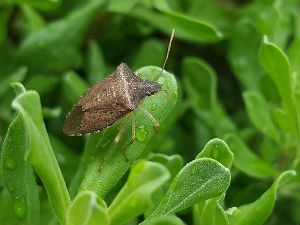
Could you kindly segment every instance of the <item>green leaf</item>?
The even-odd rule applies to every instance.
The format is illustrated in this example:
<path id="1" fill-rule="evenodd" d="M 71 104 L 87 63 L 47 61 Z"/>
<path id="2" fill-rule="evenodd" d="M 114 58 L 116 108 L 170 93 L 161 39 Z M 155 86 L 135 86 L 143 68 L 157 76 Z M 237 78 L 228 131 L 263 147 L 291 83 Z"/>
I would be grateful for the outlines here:
<path id="1" fill-rule="evenodd" d="M 2 178 L 5 186 L 9 191 L 12 198 L 14 213 L 18 224 L 39 224 L 39 218 L 40 208 L 38 187 L 36 183 L 32 166 L 26 163 L 24 156 L 27 149 L 27 132 L 22 117 L 18 114 L 14 121 L 11 123 L 4 141 L 1 153 L 1 166 Z"/>
<path id="2" fill-rule="evenodd" d="M 42 29 L 38 30 L 27 37 L 22 43 L 19 50 L 19 57 L 21 62 L 27 65 L 31 71 L 48 72 L 61 72 L 67 69 L 78 66 L 81 61 L 81 57 L 79 51 L 80 46 L 87 31 L 89 26 L 97 14 L 98 10 L 102 7 L 104 0 L 98 1 L 91 1 L 84 6 L 73 12 L 66 17 L 54 22 L 50 23 Z"/>
<path id="3" fill-rule="evenodd" d="M 289 63 L 287 58 L 285 54 L 274 44 L 270 42 L 266 36 L 264 36 L 263 40 L 260 47 L 259 54 L 259 60 L 261 64 L 274 81 L 279 91 L 284 108 L 287 110 L 291 121 L 293 121 L 295 127 L 293 128 L 297 129 L 296 119 L 296 115 L 294 109 L 294 97 L 292 93 L 291 82 L 291 77 Z"/>
<path id="4" fill-rule="evenodd" d="M 32 0 L 9 0 L 7 1 L 13 4 L 27 5 L 43 10 L 51 10 L 55 9 L 61 5 L 62 0 L 38 0 L 40 1 Z"/>
<path id="5" fill-rule="evenodd" d="M 69 184 L 75 172 L 80 160 L 79 155 L 75 153 L 66 145 L 60 140 L 56 137 L 50 134 L 49 137 L 52 146 L 57 160 L 58 162 L 67 185 Z"/>
<path id="6" fill-rule="evenodd" d="M 67 99 L 71 104 L 75 104 L 76 102 L 81 96 L 89 87 L 88 83 L 77 74 L 73 71 L 68 71 L 64 76 L 63 81 L 65 86 L 64 89 Z"/>
<path id="7" fill-rule="evenodd" d="M 300 62 L 299 64 L 300 58 L 300 54 L 298 50 L 300 49 L 300 36 L 299 36 L 295 38 L 290 45 L 287 53 L 291 67 L 292 82 L 292 86 L 293 92 L 295 96 L 295 101 L 297 113 L 298 116 L 300 113 Z M 299 18 L 299 13 L 298 16 Z"/>
<path id="8" fill-rule="evenodd" d="M 42 110 L 43 118 L 47 119 L 48 118 L 56 118 L 60 116 L 61 114 L 61 108 L 59 107 L 53 108 L 43 107 Z"/>
<path id="9" fill-rule="evenodd" d="M 34 90 L 38 92 L 40 96 L 42 96 L 48 94 L 52 90 L 59 84 L 59 80 L 58 77 L 53 76 L 49 75 L 38 75 L 34 76 L 31 76 L 27 81 L 25 85 L 28 90 Z"/>
<path id="10" fill-rule="evenodd" d="M 165 58 L 166 50 L 165 46 L 162 42 L 155 39 L 151 39 L 142 43 L 135 56 L 132 65 L 132 69 L 134 70 L 142 67 L 148 65 L 162 65 L 163 62 Z"/>
<path id="11" fill-rule="evenodd" d="M 26 129 L 28 132 L 28 144 L 29 146 L 25 156 L 27 161 L 34 166 L 35 170 L 45 186 L 48 196 L 49 201 L 55 214 L 61 223 L 64 225 L 66 213 L 70 203 L 70 200 L 66 185 L 62 175 L 50 143 L 42 116 L 41 104 L 38 93 L 34 91 L 27 91 L 15 98 L 12 104 L 13 108 L 17 110 L 20 114 L 25 123 Z"/>
<path id="12" fill-rule="evenodd" d="M 252 176 L 258 178 L 265 178 L 273 176 L 275 176 L 279 173 L 275 170 L 268 164 L 261 159 L 247 147 L 247 146 L 237 135 L 233 134 L 230 134 L 225 137 L 225 139 L 234 155 L 234 158 L 233 165 L 241 171 L 245 173 L 250 176 Z"/>
<path id="13" fill-rule="evenodd" d="M 85 191 L 78 194 L 75 199 L 72 203 L 68 211 L 67 220 L 67 225 L 99 225 L 97 224 L 105 225 L 109 225 L 110 223 L 110 219 L 107 208 L 106 203 L 95 193 L 91 191 Z"/>
<path id="14" fill-rule="evenodd" d="M 165 195 L 161 203 L 156 209 L 142 224 L 147 224 L 151 223 L 152 219 L 158 217 L 172 214 L 178 211 L 189 207 L 197 202 L 205 200 L 216 197 L 220 195 L 226 191 L 230 183 L 230 171 L 218 162 L 212 159 L 204 158 L 200 158 L 202 159 L 197 159 L 187 164 L 177 175 L 174 179 L 168 191 Z"/>
<path id="15" fill-rule="evenodd" d="M 174 224 L 179 225 L 185 225 L 185 223 L 179 218 L 173 215 L 166 215 L 168 216 L 159 217 L 154 219 L 149 224 L 154 225 L 176 225 Z"/>
<path id="16" fill-rule="evenodd" d="M 170 12 L 163 12 L 167 15 L 163 15 L 152 10 L 142 7 L 137 7 L 130 13 L 139 19 L 139 20 L 148 22 L 154 27 L 169 36 L 173 27 L 176 31 L 176 39 L 179 39 L 191 42 L 215 42 L 220 40 L 221 38 L 215 29 L 211 26 L 206 23 L 202 22 L 196 21 L 190 18 L 182 17 L 176 14 L 175 15 Z M 183 26 L 187 24 L 189 27 L 191 23 L 194 28 L 201 28 L 200 32 L 192 29 L 187 29 Z M 168 16 L 172 17 L 174 21 L 171 20 Z"/>
<path id="17" fill-rule="evenodd" d="M 20 67 L 14 72 L 12 74 L 7 76 L 7 77 L 0 81 L 0 97 L 5 94 L 8 89 L 9 89 L 11 82 L 15 82 L 19 81 L 21 82 L 25 77 L 27 72 L 27 68 L 23 66 L 21 67 Z"/>
<path id="18" fill-rule="evenodd" d="M 120 13 L 130 13 L 130 12 L 134 7 L 137 3 L 141 3 L 140 4 L 145 2 L 149 0 L 121 0 L 123 1 L 116 0 L 112 0 L 109 2 L 108 9 L 110 11 Z"/>
<path id="19" fill-rule="evenodd" d="M 159 0 L 161 1 L 154 1 L 154 4 L 157 9 L 164 13 L 171 23 L 177 26 L 184 31 L 203 40 L 204 41 L 218 41 L 223 38 L 223 34 L 215 27 L 206 22 L 190 17 L 186 14 L 182 14 L 172 10 L 169 6 L 166 6 L 167 3 L 163 0 Z"/>
<path id="20" fill-rule="evenodd" d="M 260 132 L 278 142 L 278 144 L 280 140 L 278 132 L 273 122 L 266 102 L 264 98 L 259 92 L 255 91 L 247 91 L 243 93 L 243 95 L 244 101 L 246 105 L 247 113 L 252 123 Z"/>
<path id="21" fill-rule="evenodd" d="M 96 150 L 103 139 L 103 134 L 104 133 L 101 132 L 87 136 L 85 143 L 83 154 L 82 154 L 80 163 L 76 172 L 72 180 L 69 188 L 69 192 L 72 199 L 75 195 L 76 195 L 81 184 L 83 178 L 90 162 L 91 161 L 94 154 L 95 149 Z"/>
<path id="22" fill-rule="evenodd" d="M 299 62 L 300 58 L 300 54 L 298 50 L 299 50 L 300 46 L 300 35 L 293 40 L 288 49 L 287 55 L 290 63 L 291 69 L 291 73 L 298 73 L 298 77 L 300 74 L 300 66 Z"/>
<path id="23" fill-rule="evenodd" d="M 111 224 L 122 224 L 140 215 L 146 211 L 152 205 L 151 197 L 155 190 L 156 190 L 170 178 L 170 174 L 164 166 L 159 163 L 147 161 L 141 161 L 134 166 L 131 171 L 129 175 L 128 180 L 109 207 L 109 213 L 111 217 Z"/>
<path id="24" fill-rule="evenodd" d="M 44 26 L 45 22 L 44 19 L 39 13 L 29 6 L 23 6 L 22 9 L 24 13 L 26 20 L 27 18 L 27 23 L 26 30 L 28 34 L 32 33 L 39 29 L 40 29 Z"/>
<path id="25" fill-rule="evenodd" d="M 241 225 L 239 224 L 248 225 L 252 225 L 254 224 L 259 225 L 264 223 L 271 213 L 273 209 L 277 196 L 277 192 L 280 187 L 286 183 L 292 177 L 296 175 L 295 171 L 290 170 L 282 173 L 280 175 L 273 184 L 260 198 L 253 202 L 249 204 L 241 206 L 231 209 L 232 213 L 230 217 L 229 216 L 230 225 Z"/>
<path id="26" fill-rule="evenodd" d="M 293 129 L 294 125 L 292 123 L 289 118 L 289 116 L 286 110 L 281 108 L 276 108 L 275 110 L 274 108 L 273 114 L 274 120 L 279 127 L 284 131 L 286 132 L 290 132 L 294 130 Z"/>
<path id="27" fill-rule="evenodd" d="M 193 211 L 194 223 L 197 225 L 216 224 L 224 225 L 228 224 L 228 219 L 221 205 L 221 200 L 222 202 L 224 198 L 224 194 L 223 196 L 210 199 L 205 201 L 201 201 L 193 206 Z M 225 167 L 230 169 L 232 164 L 233 158 L 234 157 L 227 144 L 223 140 L 216 138 L 211 140 L 205 145 L 203 149 L 196 157 L 196 159 L 205 157 L 214 159 L 218 161 Z"/>
<path id="28" fill-rule="evenodd" d="M 82 190 L 92 190 L 102 197 L 104 197 L 117 183 L 124 175 L 136 159 L 141 158 L 143 151 L 147 146 L 152 145 L 152 137 L 159 134 L 155 134 L 154 125 L 152 121 L 144 114 L 142 110 L 138 109 L 134 111 L 136 121 L 136 140 L 128 149 L 128 153 L 129 161 L 126 161 L 124 154 L 124 148 L 130 141 L 132 134 L 131 121 L 132 123 L 132 116 L 127 116 L 127 124 L 124 132 L 118 144 L 114 146 L 113 142 L 117 134 L 120 130 L 124 119 L 110 128 L 103 131 L 103 137 L 94 151 L 95 153 L 86 172 L 86 175 L 80 188 Z M 143 103 L 143 107 L 150 112 L 162 127 L 166 118 L 173 110 L 176 106 L 178 94 L 178 89 L 176 79 L 172 74 L 165 72 L 164 71 L 158 82 L 162 85 L 162 89 L 167 90 L 170 95 L 170 100 L 164 92 L 157 93 L 157 94 L 146 98 Z M 151 66 L 141 68 L 137 71 L 142 78 L 146 79 L 153 80 L 157 77 L 161 70 L 160 68 Z M 107 152 L 103 163 L 101 172 L 99 172 L 99 163 L 104 152 Z"/>
<path id="29" fill-rule="evenodd" d="M 247 18 L 243 18 L 234 25 L 232 35 L 229 41 L 229 49 L 227 55 L 230 65 L 235 75 L 241 84 L 245 89 L 259 89 L 259 83 L 262 76 L 263 72 L 257 60 L 257 56 L 258 48 L 260 42 L 261 36 L 255 25 L 253 21 Z M 247 43 L 247 45 L 244 44 Z"/>
<path id="30" fill-rule="evenodd" d="M 92 41 L 89 43 L 88 58 L 87 72 L 88 76 L 87 78 L 90 84 L 93 84 L 101 80 L 107 76 L 108 74 L 108 69 L 106 65 L 102 51 L 98 45 L 96 41 Z"/>
<path id="31" fill-rule="evenodd" d="M 214 159 L 221 163 L 225 167 L 230 169 L 232 164 L 233 158 L 234 157 L 228 146 L 223 140 L 216 138 L 211 140 L 204 146 L 204 147 L 202 151 L 196 156 L 196 159 L 205 157 Z"/>
<path id="32" fill-rule="evenodd" d="M 198 116 L 206 123 L 210 126 L 218 137 L 222 137 L 229 132 L 236 131 L 235 125 L 228 116 L 222 106 L 217 99 L 217 81 L 215 72 L 211 66 L 201 59 L 194 57 L 186 57 L 183 61 L 182 65 L 182 69 L 184 76 L 184 81 L 185 89 L 189 98 L 195 103 L 192 108 L 196 114 Z"/>
<path id="33" fill-rule="evenodd" d="M 173 155 L 169 156 L 164 154 L 158 153 L 153 153 L 155 154 L 150 154 L 150 155 L 147 159 L 151 161 L 158 162 L 164 165 L 169 171 L 171 175 L 170 180 L 171 181 L 178 173 L 181 169 L 183 164 L 183 160 L 181 156 L 179 155 Z"/>
<path id="34" fill-rule="evenodd" d="M 211 199 L 205 201 L 205 204 L 202 210 L 201 217 L 200 225 L 208 225 L 206 224 L 215 225 L 227 225 L 229 224 L 228 217 L 226 213 L 223 209 L 221 205 L 222 201 L 224 200 L 225 194 L 222 195 L 222 196 Z"/>
<path id="35" fill-rule="evenodd" d="M 0 192 L 0 224 L 2 225 L 9 224 L 18 224 L 18 221 L 15 215 L 13 207 L 13 204 L 10 192 L 6 189 L 5 189 Z"/>
<path id="36" fill-rule="evenodd" d="M 5 5 L 0 5 L 0 43 L 1 43 L 6 39 L 7 31 L 8 24 L 10 16 L 13 10 L 13 6 L 8 4 L 3 4 Z"/>

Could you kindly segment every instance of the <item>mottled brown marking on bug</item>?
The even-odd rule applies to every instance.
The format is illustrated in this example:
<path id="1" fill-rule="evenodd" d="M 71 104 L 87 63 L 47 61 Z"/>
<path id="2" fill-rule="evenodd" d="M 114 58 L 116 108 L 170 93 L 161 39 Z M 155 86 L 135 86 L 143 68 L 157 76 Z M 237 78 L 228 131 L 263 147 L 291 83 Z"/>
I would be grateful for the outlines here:
<path id="1" fill-rule="evenodd" d="M 138 108 L 140 102 L 146 97 L 152 95 L 161 90 L 161 87 L 159 83 L 141 79 L 141 78 L 133 73 L 125 63 L 121 63 L 113 73 L 87 90 L 73 107 L 66 118 L 63 129 L 64 133 L 70 136 L 78 136 L 98 132 L 114 124 L 116 121 Z"/>

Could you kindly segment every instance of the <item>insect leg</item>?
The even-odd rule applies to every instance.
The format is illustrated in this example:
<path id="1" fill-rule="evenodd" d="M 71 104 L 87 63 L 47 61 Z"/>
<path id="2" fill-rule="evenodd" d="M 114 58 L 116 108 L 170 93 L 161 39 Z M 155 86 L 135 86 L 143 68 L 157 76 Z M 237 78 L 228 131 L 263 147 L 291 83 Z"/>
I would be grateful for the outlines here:
<path id="1" fill-rule="evenodd" d="M 101 171 L 103 162 L 105 157 L 107 154 L 112 148 L 113 147 L 119 142 L 125 129 L 127 121 L 127 117 L 126 119 L 125 117 L 123 125 L 121 129 L 115 138 L 114 141 L 113 145 L 104 153 L 100 161 L 99 166 L 99 172 Z"/>
<path id="2" fill-rule="evenodd" d="M 143 111 L 151 120 L 154 124 L 155 126 L 155 131 L 158 132 L 158 129 L 160 126 L 156 119 L 152 116 L 152 114 L 147 111 L 141 104 L 140 107 Z"/>
<path id="3" fill-rule="evenodd" d="M 171 98 L 169 92 L 167 90 L 163 89 L 159 91 L 156 93 L 163 92 L 161 91 L 165 92 L 169 100 Z"/>
<path id="4" fill-rule="evenodd" d="M 128 162 L 129 160 L 127 152 L 128 149 L 135 140 L 136 139 L 135 132 L 135 116 L 133 112 L 132 116 L 133 114 L 132 119 L 132 134 L 130 143 L 128 144 L 124 150 L 125 157 Z"/>

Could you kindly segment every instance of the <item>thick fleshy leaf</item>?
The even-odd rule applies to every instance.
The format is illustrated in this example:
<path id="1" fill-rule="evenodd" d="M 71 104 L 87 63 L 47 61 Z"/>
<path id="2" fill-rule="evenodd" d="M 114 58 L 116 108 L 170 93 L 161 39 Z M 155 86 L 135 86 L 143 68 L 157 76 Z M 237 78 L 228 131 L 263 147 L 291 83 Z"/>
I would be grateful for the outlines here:
<path id="1" fill-rule="evenodd" d="M 13 10 L 13 6 L 9 4 L 3 4 L 5 5 L 0 5 L 0 43 L 1 43 L 6 39 L 7 31 L 7 30 L 9 19 Z"/>
<path id="2" fill-rule="evenodd" d="M 290 68 L 288 60 L 285 54 L 274 44 L 270 42 L 266 36 L 264 36 L 261 45 L 259 53 L 259 60 L 264 69 L 265 69 L 274 81 L 280 94 L 283 106 L 287 111 L 289 115 L 290 119 L 294 125 L 294 129 L 297 130 L 297 125 L 296 113 L 294 107 L 294 97 L 292 92 L 291 79 Z"/>
<path id="3" fill-rule="evenodd" d="M 140 46 L 134 58 L 134 60 L 132 64 L 132 69 L 134 70 L 142 67 L 148 65 L 162 65 L 163 62 L 165 57 L 166 52 L 166 48 L 162 42 L 154 39 L 146 41 Z"/>
<path id="4" fill-rule="evenodd" d="M 185 223 L 179 218 L 173 215 L 169 215 L 167 216 L 159 217 L 154 219 L 150 224 L 153 225 L 176 225 L 174 224 L 179 225 L 185 225 Z"/>
<path id="5" fill-rule="evenodd" d="M 225 196 L 225 194 L 222 195 L 222 196 L 207 200 L 205 202 L 202 209 L 201 216 L 199 223 L 194 225 L 208 225 L 206 224 L 215 225 L 229 225 L 228 216 L 221 206 Z M 201 208 L 202 204 L 200 204 L 199 209 Z"/>
<path id="6" fill-rule="evenodd" d="M 247 175 L 259 178 L 263 178 L 275 176 L 278 174 L 277 171 L 272 168 L 269 164 L 265 162 L 261 159 L 247 147 L 247 145 L 236 135 L 234 134 L 230 134 L 225 137 L 225 139 L 234 155 L 234 158 L 233 165 L 241 171 L 247 174 Z"/>
<path id="7" fill-rule="evenodd" d="M 28 132 L 28 149 L 25 155 L 26 160 L 33 165 L 35 170 L 45 186 L 48 196 L 49 201 L 55 214 L 61 223 L 65 223 L 65 216 L 70 203 L 70 200 L 66 185 L 51 146 L 42 116 L 42 113 L 40 99 L 38 93 L 34 91 L 27 91 L 19 95 L 13 101 L 12 105 L 20 114 L 25 124 L 26 129 Z"/>
<path id="8" fill-rule="evenodd" d="M 286 171 L 281 174 L 280 175 L 273 184 L 260 198 L 253 202 L 249 204 L 241 206 L 237 208 L 229 209 L 231 215 L 229 217 L 230 225 L 241 225 L 239 224 L 248 225 L 252 225 L 254 224 L 259 225 L 264 223 L 271 213 L 273 209 L 277 196 L 277 192 L 280 187 L 286 183 L 292 177 L 296 175 L 295 171 Z"/>
<path id="9" fill-rule="evenodd" d="M 7 77 L 0 81 L 0 97 L 5 94 L 5 93 L 10 87 L 11 82 L 15 82 L 19 81 L 20 82 L 24 79 L 27 72 L 27 68 L 25 66 L 21 66 L 23 67 L 18 68 L 15 72 L 7 76 Z"/>
<path id="10" fill-rule="evenodd" d="M 30 71 L 49 72 L 61 72 L 67 69 L 78 66 L 81 61 L 81 56 L 79 53 L 80 46 L 87 31 L 89 26 L 97 14 L 98 10 L 102 7 L 104 0 L 98 1 L 90 1 L 84 6 L 73 12 L 67 17 L 52 23 L 50 23 L 46 26 L 30 35 L 23 41 L 19 50 L 19 57 L 21 62 L 29 67 Z"/>
<path id="11" fill-rule="evenodd" d="M 177 175 L 174 179 L 168 191 L 165 195 L 161 203 L 156 209 L 142 224 L 150 224 L 153 219 L 157 217 L 173 214 L 178 211 L 189 207 L 197 202 L 202 201 L 216 197 L 220 195 L 226 191 L 230 183 L 230 171 L 221 164 L 215 160 L 206 158 L 200 158 L 202 159 L 197 159 L 187 164 Z"/>
<path id="12" fill-rule="evenodd" d="M 217 81 L 216 74 L 213 68 L 208 64 L 200 58 L 192 57 L 187 57 L 183 60 L 182 67 L 184 77 L 184 81 L 185 89 L 190 100 L 194 103 L 192 107 L 197 116 L 198 116 L 206 123 L 210 126 L 218 137 L 222 137 L 228 133 L 236 130 L 235 124 L 231 120 L 228 116 L 223 107 L 217 100 Z"/>
<path id="13" fill-rule="evenodd" d="M 88 88 L 89 87 L 87 82 L 81 78 L 78 74 L 73 71 L 69 71 L 64 75 L 64 79 L 63 79 L 65 86 L 64 91 L 66 92 L 65 94 L 67 98 L 67 99 L 71 104 L 75 104 L 76 102 L 81 96 Z"/>
<path id="14" fill-rule="evenodd" d="M 146 147 L 154 144 L 152 137 L 159 134 L 155 133 L 153 122 L 145 114 L 141 109 L 137 109 L 132 114 L 126 118 L 127 122 L 125 130 L 118 144 L 114 145 L 113 143 L 116 136 L 124 122 L 124 119 L 114 125 L 110 128 L 102 131 L 103 137 L 94 150 L 93 158 L 90 162 L 81 186 L 79 190 L 91 190 L 103 197 L 111 190 L 123 176 L 133 163 L 137 159 L 141 158 L 143 151 Z M 155 119 L 159 122 L 162 127 L 164 126 L 164 122 L 169 115 L 174 109 L 177 103 L 178 91 L 177 83 L 175 77 L 171 74 L 164 71 L 158 81 L 162 86 L 162 88 L 168 91 L 170 98 L 163 92 L 147 97 L 143 103 L 143 107 L 150 112 Z M 160 68 L 151 66 L 141 68 L 137 71 L 142 78 L 151 80 L 155 80 L 161 70 Z M 134 114 L 136 122 L 136 134 L 135 132 L 136 139 L 132 145 L 128 149 L 128 153 L 129 161 L 126 161 L 124 154 L 125 147 L 130 141 L 132 134 L 132 126 L 131 126 L 133 114 Z M 99 172 L 99 164 L 104 152 L 107 152 L 103 162 L 101 172 Z"/>
<path id="15" fill-rule="evenodd" d="M 24 156 L 27 149 L 27 140 L 28 136 L 24 122 L 22 117 L 18 114 L 14 121 L 11 123 L 4 141 L 1 153 L 1 175 L 5 186 L 10 193 L 12 198 L 14 213 L 18 224 L 39 224 L 39 219 L 40 207 L 38 187 L 35 178 L 32 166 L 26 162 Z M 17 94 L 20 91 L 16 90 Z"/>
<path id="16" fill-rule="evenodd" d="M 216 138 L 211 140 L 204 146 L 204 147 L 202 151 L 196 156 L 196 159 L 205 157 L 214 159 L 221 163 L 225 167 L 230 169 L 232 164 L 233 158 L 234 157 L 228 146 L 223 140 Z"/>
<path id="17" fill-rule="evenodd" d="M 162 164 L 168 169 L 171 175 L 170 180 L 174 180 L 173 179 L 178 173 L 181 169 L 183 164 L 183 160 L 181 156 L 179 155 L 172 155 L 170 156 L 159 153 L 153 153 L 155 154 L 151 154 L 148 158 L 148 160 L 161 163 Z"/>
<path id="18" fill-rule="evenodd" d="M 96 41 L 91 41 L 89 45 L 88 58 L 87 72 L 88 76 L 87 78 L 90 84 L 94 84 L 97 82 L 98 82 L 108 75 L 109 71 L 105 62 L 104 57 L 102 51 L 98 45 Z"/>
<path id="19" fill-rule="evenodd" d="M 27 6 L 26 5 L 40 9 L 46 11 L 55 9 L 61 5 L 62 0 L 41 0 L 37 1 L 33 0 L 9 0 L 9 2 L 16 4 L 23 5 Z"/>
<path id="20" fill-rule="evenodd" d="M 253 125 L 261 132 L 265 135 L 269 137 L 274 139 L 275 141 L 279 142 L 279 135 L 277 129 L 276 129 L 271 117 L 267 104 L 263 96 L 257 91 L 247 91 L 243 93 L 243 97 L 246 105 L 247 113 Z"/>
<path id="21" fill-rule="evenodd" d="M 164 166 L 159 163 L 147 161 L 141 161 L 134 166 L 131 171 L 126 183 L 116 197 L 109 207 L 109 213 L 111 217 L 111 224 L 122 224 L 132 219 L 145 212 L 152 205 L 151 197 L 155 190 L 157 190 L 164 183 L 170 178 L 170 174 Z"/>
<path id="22" fill-rule="evenodd" d="M 27 34 L 33 33 L 34 32 L 39 29 L 40 29 L 44 26 L 45 22 L 43 17 L 35 10 L 32 7 L 28 6 L 23 6 L 22 8 L 24 15 L 27 20 L 26 29 Z"/>
<path id="23" fill-rule="evenodd" d="M 260 41 L 261 35 L 259 31 L 252 20 L 250 20 L 247 18 L 243 18 L 236 23 L 235 22 L 232 33 L 232 36 L 229 40 L 229 47 L 227 55 L 230 65 L 236 77 L 244 88 L 247 89 L 258 90 L 260 86 L 260 80 L 264 73 L 257 60 L 257 54 L 258 48 Z M 247 45 L 244 44 L 247 43 Z"/>
<path id="24" fill-rule="evenodd" d="M 105 225 L 109 225 L 110 223 L 110 219 L 105 201 L 100 198 L 97 194 L 91 191 L 85 191 L 78 194 L 72 203 L 68 211 L 67 218 L 67 225 L 99 225 L 97 224 Z"/>

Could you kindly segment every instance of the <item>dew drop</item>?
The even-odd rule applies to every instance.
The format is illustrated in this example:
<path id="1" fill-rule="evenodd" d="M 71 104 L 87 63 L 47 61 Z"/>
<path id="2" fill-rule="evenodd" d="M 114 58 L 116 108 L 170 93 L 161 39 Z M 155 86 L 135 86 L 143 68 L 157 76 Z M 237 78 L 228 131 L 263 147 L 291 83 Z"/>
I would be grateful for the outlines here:
<path id="1" fill-rule="evenodd" d="M 147 136 L 147 132 L 144 126 L 142 125 L 140 126 L 136 129 L 136 137 L 138 141 L 142 142 L 146 140 Z"/>
<path id="2" fill-rule="evenodd" d="M 178 96 L 178 92 L 174 92 L 173 94 L 175 98 L 176 97 Z"/>
<path id="3" fill-rule="evenodd" d="M 16 163 L 15 160 L 11 159 L 12 158 L 8 158 L 4 160 L 4 168 L 9 169 L 14 169 L 16 167 Z"/>
<path id="4" fill-rule="evenodd" d="M 151 107 L 152 112 L 153 111 L 157 110 L 157 106 L 154 102 Z"/>
<path id="5" fill-rule="evenodd" d="M 13 202 L 13 205 L 14 211 L 18 219 L 20 219 L 24 218 L 25 214 L 26 214 L 26 210 L 25 199 L 22 197 L 16 197 Z"/>

